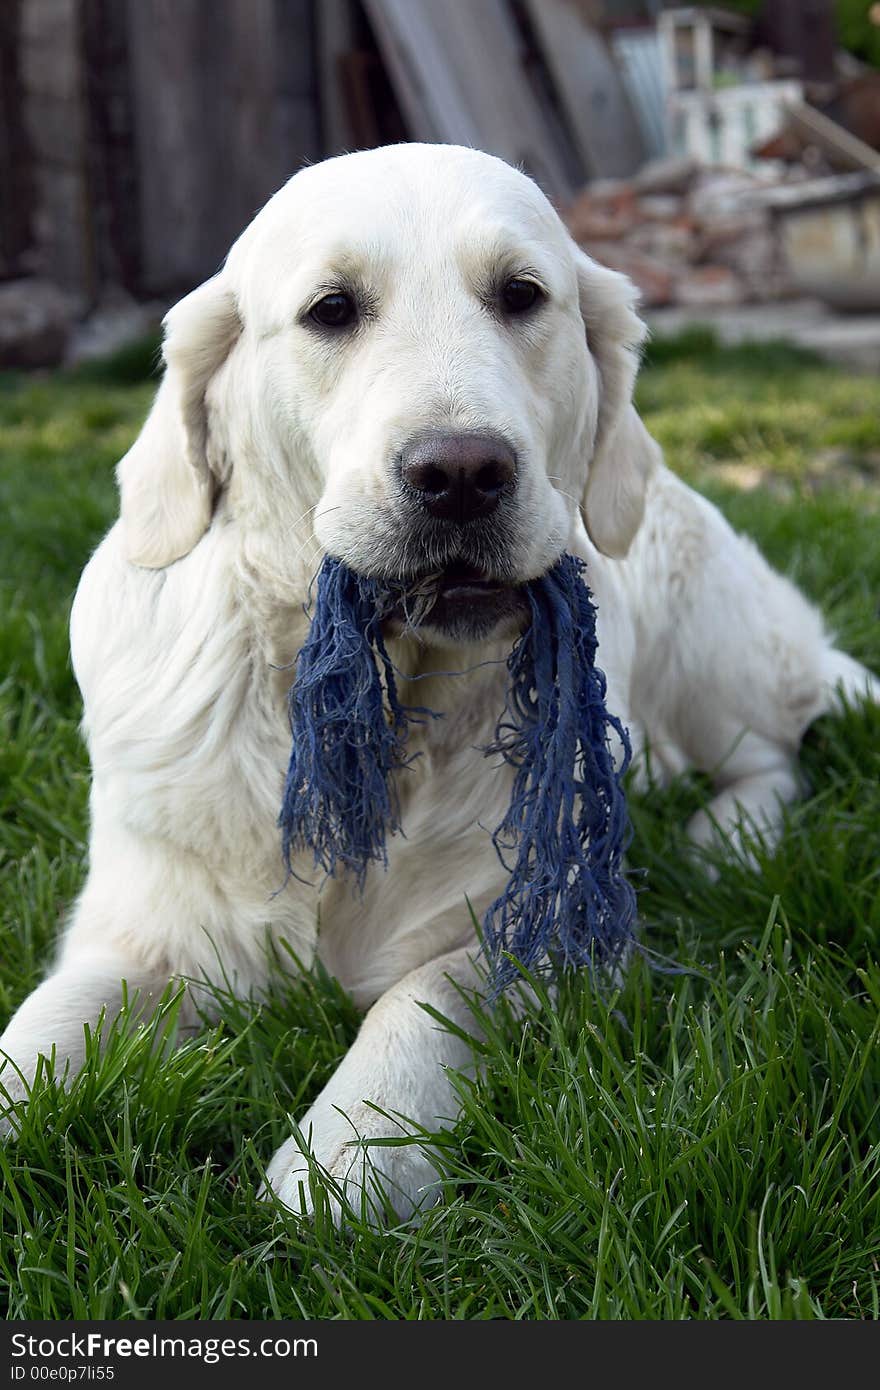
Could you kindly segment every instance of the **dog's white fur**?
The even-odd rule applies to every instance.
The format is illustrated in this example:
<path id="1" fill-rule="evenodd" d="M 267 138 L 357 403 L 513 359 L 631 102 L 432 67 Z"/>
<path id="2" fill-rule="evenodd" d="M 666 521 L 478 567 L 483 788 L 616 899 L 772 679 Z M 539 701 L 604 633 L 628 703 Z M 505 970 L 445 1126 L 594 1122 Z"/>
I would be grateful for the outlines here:
<path id="1" fill-rule="evenodd" d="M 458 986 L 477 985 L 476 942 L 465 894 L 479 915 L 504 886 L 489 834 L 509 800 L 509 774 L 474 751 L 489 742 L 502 702 L 504 666 L 478 663 L 509 651 L 511 634 L 463 648 L 430 631 L 391 643 L 398 667 L 426 678 L 402 697 L 446 713 L 411 735 L 422 755 L 400 779 L 404 829 L 359 898 L 345 881 L 284 883 L 276 821 L 289 749 L 285 694 L 305 626 L 302 603 L 323 552 L 369 574 L 406 569 L 406 535 L 392 483 L 393 461 L 412 436 L 427 428 L 490 431 L 512 442 L 519 469 L 505 557 L 512 579 L 537 577 L 566 548 L 586 558 L 599 613 L 600 653 L 612 707 L 667 775 L 693 765 L 712 774 L 716 795 L 690 827 L 695 841 L 740 832 L 742 817 L 772 834 L 783 804 L 797 795 L 797 746 L 809 722 L 832 705 L 836 689 L 878 697 L 878 683 L 831 644 L 817 611 L 706 503 L 668 471 L 630 402 L 643 330 L 629 283 L 581 254 L 534 183 L 496 159 L 467 149 L 410 145 L 342 157 L 299 172 L 260 212 L 214 278 L 175 306 L 166 319 L 165 377 L 142 433 L 120 465 L 121 516 L 84 571 L 72 614 L 71 641 L 93 771 L 89 873 L 50 976 L 21 1006 L 0 1042 L 11 1060 L 2 1082 L 22 1096 L 43 1052 L 75 1071 L 84 1059 L 84 1026 L 119 1010 L 124 984 L 145 1011 L 174 977 L 233 985 L 244 996 L 268 987 L 267 942 L 286 942 L 304 962 L 318 956 L 368 1012 L 357 1041 L 299 1126 L 319 1162 L 356 1194 L 372 1165 L 402 1215 L 430 1193 L 435 1168 L 418 1145 L 366 1147 L 357 1143 L 434 1125 L 455 1111 L 446 1069 L 469 1061 L 468 1045 L 436 1026 L 419 1000 L 470 1027 Z M 372 312 L 353 335 L 322 335 L 305 314 L 342 276 L 367 288 Z M 505 322 L 487 308 L 487 287 L 503 274 L 536 277 L 548 293 L 541 312 Z M 306 1161 L 294 1137 L 272 1159 L 267 1177 L 283 1203 L 309 1208 Z"/>

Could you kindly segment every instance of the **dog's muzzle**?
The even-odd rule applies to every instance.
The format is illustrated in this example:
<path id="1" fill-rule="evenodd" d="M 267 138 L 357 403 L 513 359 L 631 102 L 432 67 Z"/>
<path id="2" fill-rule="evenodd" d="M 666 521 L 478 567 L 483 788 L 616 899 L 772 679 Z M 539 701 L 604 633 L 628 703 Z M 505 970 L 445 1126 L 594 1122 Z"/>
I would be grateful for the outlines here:
<path id="1" fill-rule="evenodd" d="M 400 498 L 408 523 L 406 572 L 413 574 L 391 616 L 405 627 L 428 627 L 447 636 L 474 640 L 524 617 L 524 604 L 511 561 L 515 523 L 510 503 L 517 489 L 517 455 L 509 442 L 493 432 L 464 432 L 429 430 L 411 438 L 397 459 Z"/>

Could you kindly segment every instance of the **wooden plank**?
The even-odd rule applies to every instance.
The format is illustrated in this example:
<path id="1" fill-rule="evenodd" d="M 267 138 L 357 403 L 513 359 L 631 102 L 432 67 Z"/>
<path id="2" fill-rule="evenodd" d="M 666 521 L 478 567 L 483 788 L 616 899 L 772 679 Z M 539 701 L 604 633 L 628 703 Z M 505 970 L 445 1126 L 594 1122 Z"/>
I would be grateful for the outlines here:
<path id="1" fill-rule="evenodd" d="M 483 149 L 525 169 L 551 198 L 570 198 L 574 186 L 523 69 L 521 48 L 513 18 L 503 0 L 418 0 L 363 0 L 410 134 L 415 140 L 458 144 Z"/>
<path id="2" fill-rule="evenodd" d="M 763 0 L 760 11 L 758 41 L 768 46 L 776 53 L 787 55 L 797 60 L 798 65 L 795 70 L 803 81 L 833 85 L 837 79 L 835 62 L 837 46 L 835 31 L 834 6 L 831 0 Z M 863 7 L 866 17 L 870 7 L 867 3 Z"/>
<path id="3" fill-rule="evenodd" d="M 125 8 L 115 0 L 80 0 L 82 40 L 85 78 L 83 86 L 86 109 L 89 201 L 94 231 L 97 285 L 120 284 L 137 295 L 141 284 L 141 243 L 138 188 L 127 29 Z"/>
<path id="4" fill-rule="evenodd" d="M 86 141 L 86 112 L 79 8 L 74 0 L 35 0 L 20 7 L 20 88 L 21 110 L 30 157 L 33 194 L 33 225 L 37 268 L 66 289 L 91 302 L 97 287 L 94 216 L 90 195 Z"/>
<path id="5" fill-rule="evenodd" d="M 373 98 L 373 87 L 377 70 L 381 65 L 379 57 L 375 53 L 356 50 L 338 56 L 338 79 L 343 95 L 350 135 L 343 149 L 328 151 L 334 153 L 348 150 L 372 148 L 383 144 L 378 115 Z"/>
<path id="6" fill-rule="evenodd" d="M 525 8 L 555 83 L 578 152 L 590 177 L 629 177 L 645 162 L 644 143 L 613 56 L 599 31 L 586 20 L 571 0 L 524 0 Z"/>
<path id="7" fill-rule="evenodd" d="M 7 0 L 6 6 L 0 5 L 0 278 L 11 277 L 21 272 L 25 264 L 25 256 L 31 240 L 31 219 L 33 195 L 32 157 L 25 131 L 20 64 L 21 0 Z"/>
<path id="8" fill-rule="evenodd" d="M 836 167 L 855 171 L 868 170 L 880 176 L 880 153 L 814 107 L 806 103 L 791 105 L 788 114 L 789 122 L 800 134 L 821 149 Z"/>
<path id="9" fill-rule="evenodd" d="M 357 143 L 352 126 L 350 103 L 347 99 L 343 76 L 346 60 L 357 46 L 355 22 L 351 0 L 321 0 L 316 9 L 316 41 L 321 117 L 321 140 L 323 152 L 328 155 L 343 152 L 355 147 Z"/>
<path id="10" fill-rule="evenodd" d="M 160 294 L 183 291 L 216 271 L 231 243 L 267 199 L 305 159 L 320 155 L 315 109 L 310 2 L 306 0 L 127 0 L 138 162 L 145 290 Z"/>
<path id="11" fill-rule="evenodd" d="M 322 0 L 274 0 L 274 24 L 267 29 L 270 44 L 274 50 L 272 61 L 275 79 L 273 107 L 270 93 L 271 128 L 275 145 L 273 181 L 276 188 L 292 176 L 305 160 L 316 160 L 325 152 L 321 134 L 320 79 L 317 57 L 317 15 L 323 7 Z M 247 22 L 248 6 L 245 0 L 239 0 L 243 22 Z"/>

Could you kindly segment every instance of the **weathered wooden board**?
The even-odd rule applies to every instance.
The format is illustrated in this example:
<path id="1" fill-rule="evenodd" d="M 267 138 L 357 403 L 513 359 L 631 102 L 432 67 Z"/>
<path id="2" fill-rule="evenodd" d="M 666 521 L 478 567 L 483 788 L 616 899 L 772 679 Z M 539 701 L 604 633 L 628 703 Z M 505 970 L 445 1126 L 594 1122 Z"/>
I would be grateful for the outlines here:
<path id="1" fill-rule="evenodd" d="M 307 0 L 127 0 L 141 213 L 144 287 L 155 294 L 187 289 L 216 270 L 230 244 L 264 202 L 304 160 L 320 155 L 311 37 L 311 5 Z"/>
<path id="2" fill-rule="evenodd" d="M 11 277 L 22 271 L 24 256 L 31 240 L 32 188 L 30 176 L 28 140 L 25 129 L 21 75 L 20 31 L 20 0 L 8 0 L 5 6 L 0 5 L 0 278 Z"/>
<path id="3" fill-rule="evenodd" d="M 806 103 L 790 105 L 788 112 L 789 123 L 800 134 L 824 152 L 834 168 L 856 171 L 867 170 L 880 176 L 880 153 L 816 108 Z"/>
<path id="4" fill-rule="evenodd" d="M 28 160 L 28 179 L 33 200 L 32 226 L 37 268 L 88 303 L 95 290 L 94 230 L 88 183 L 86 115 L 80 93 L 84 79 L 76 0 L 37 0 L 20 6 L 18 41 L 19 114 L 25 138 L 17 153 Z"/>
<path id="5" fill-rule="evenodd" d="M 572 0 L 525 0 L 525 7 L 554 81 L 578 152 L 589 175 L 593 177 L 626 177 L 634 173 L 645 160 L 644 143 L 620 74 L 608 45 L 595 27 L 589 24 Z"/>
<path id="6" fill-rule="evenodd" d="M 320 0 L 316 7 L 315 17 L 322 146 L 325 153 L 343 152 L 354 147 L 356 140 L 352 125 L 350 107 L 343 88 L 346 61 L 357 45 L 352 0 Z"/>
<path id="7" fill-rule="evenodd" d="M 423 141 L 460 144 L 486 150 L 524 168 L 552 198 L 563 199 L 570 197 L 574 187 L 523 67 L 519 37 L 512 16 L 502 0 L 380 0 L 363 0 L 412 138 Z"/>

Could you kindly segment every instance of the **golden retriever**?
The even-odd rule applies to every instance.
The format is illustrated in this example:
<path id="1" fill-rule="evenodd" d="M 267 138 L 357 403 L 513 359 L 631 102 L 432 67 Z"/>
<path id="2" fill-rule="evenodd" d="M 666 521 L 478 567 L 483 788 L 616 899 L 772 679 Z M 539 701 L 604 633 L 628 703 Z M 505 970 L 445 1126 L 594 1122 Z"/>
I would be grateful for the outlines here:
<path id="1" fill-rule="evenodd" d="M 465 895 L 479 915 L 505 886 L 490 834 L 509 802 L 511 771 L 474 751 L 490 742 L 505 694 L 504 659 L 515 637 L 518 585 L 543 573 L 566 549 L 584 559 L 599 615 L 599 661 L 608 678 L 608 704 L 666 774 L 692 766 L 711 772 L 715 797 L 690 826 L 695 841 L 778 825 L 781 804 L 796 797 L 798 741 L 836 693 L 880 695 L 876 680 L 832 645 L 817 611 L 705 502 L 668 471 L 630 401 L 644 333 L 630 283 L 584 256 L 534 182 L 498 159 L 466 148 L 409 144 L 338 157 L 297 173 L 236 241 L 220 273 L 177 304 L 166 317 L 165 375 L 141 434 L 119 466 L 121 516 L 85 568 L 72 613 L 71 642 L 93 772 L 89 872 L 49 976 L 21 1006 L 0 1041 L 10 1094 L 22 1098 L 42 1052 L 75 1072 L 84 1057 L 84 1025 L 119 1011 L 125 987 L 145 1011 L 174 978 L 232 984 L 245 997 L 270 985 L 268 940 L 323 963 L 368 1012 L 356 1042 L 299 1125 L 315 1157 L 351 1194 L 372 1196 L 377 1181 L 402 1216 L 433 1197 L 437 1171 L 419 1145 L 368 1147 L 413 1125 L 429 1127 L 455 1111 L 447 1070 L 470 1060 L 466 1042 L 435 1025 L 420 1000 L 468 1028 L 472 1019 L 457 987 L 479 984 L 478 945 Z M 362 896 L 345 879 L 320 882 L 307 855 L 285 883 L 277 821 L 290 744 L 285 695 L 307 622 L 303 608 L 316 567 L 328 552 L 363 574 L 412 577 L 439 568 L 434 605 L 416 629 L 388 639 L 407 701 L 445 712 L 410 735 L 421 755 L 399 780 L 404 834 L 390 840 L 387 869 L 371 869 Z M 268 1181 L 284 1204 L 310 1207 L 306 1157 L 291 1137 L 268 1163 Z"/>

